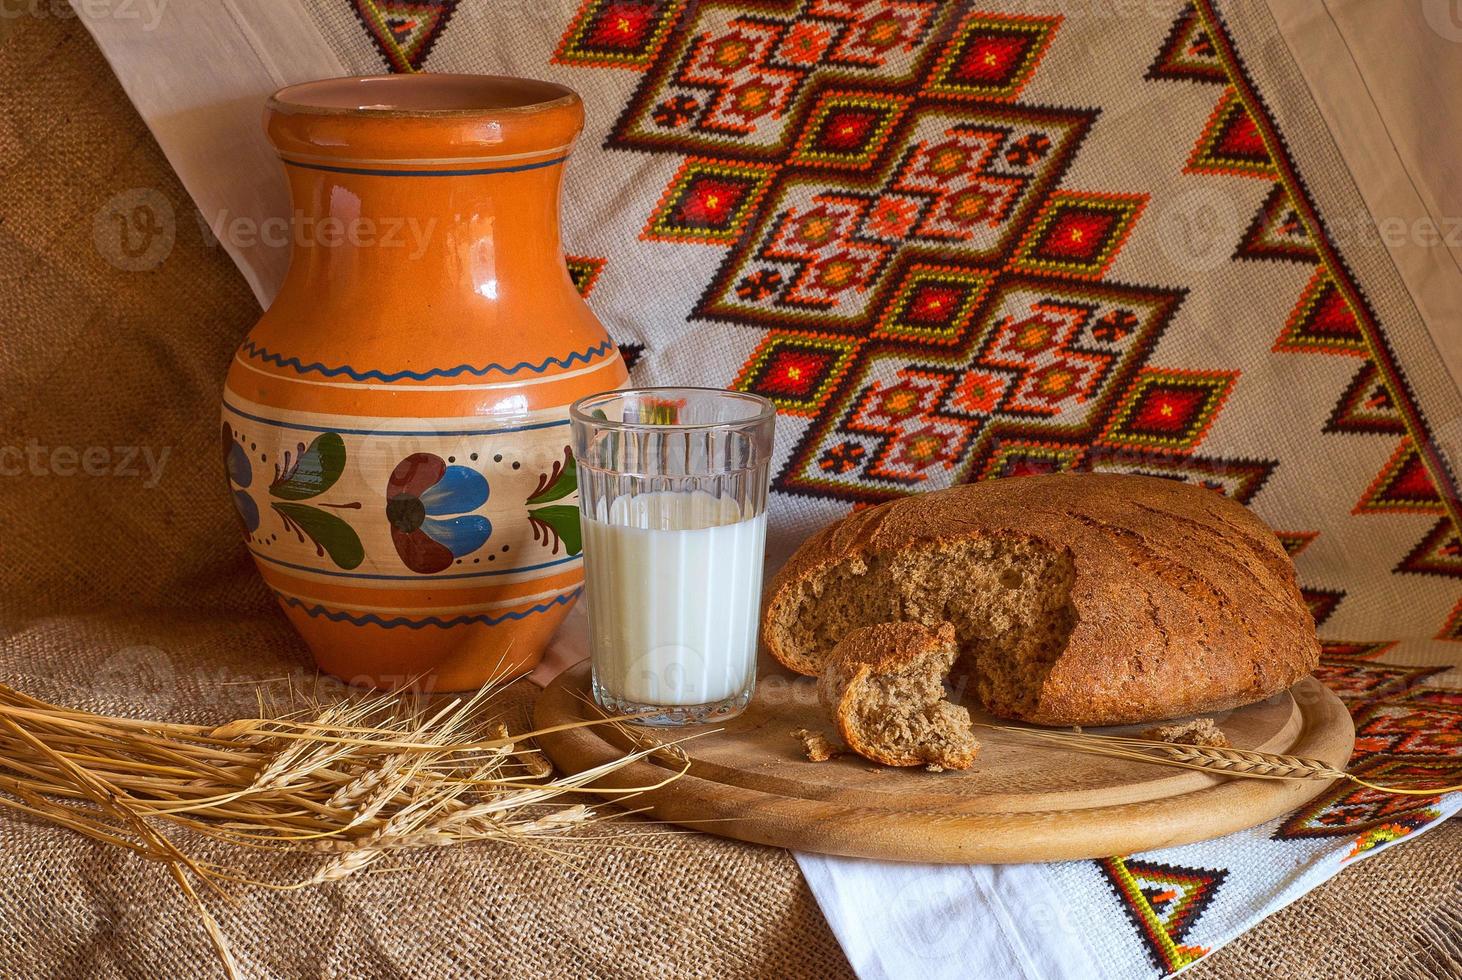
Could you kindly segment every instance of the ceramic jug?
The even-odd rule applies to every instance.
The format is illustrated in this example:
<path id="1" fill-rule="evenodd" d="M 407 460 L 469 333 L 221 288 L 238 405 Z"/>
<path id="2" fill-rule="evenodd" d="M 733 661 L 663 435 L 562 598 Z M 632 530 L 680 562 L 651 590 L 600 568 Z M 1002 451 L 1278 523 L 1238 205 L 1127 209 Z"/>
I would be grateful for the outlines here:
<path id="1" fill-rule="evenodd" d="M 266 583 L 325 671 L 358 685 L 461 690 L 530 668 L 582 589 L 580 531 L 567 407 L 580 396 L 619 387 L 627 377 L 622 358 L 569 279 L 560 245 L 558 219 L 561 171 L 584 118 L 580 98 L 567 88 L 541 81 L 486 76 L 416 75 L 332 79 L 282 88 L 268 103 L 264 122 L 288 177 L 293 203 L 291 264 L 279 295 L 235 354 L 223 393 L 223 448 L 228 479 L 250 550 Z"/>

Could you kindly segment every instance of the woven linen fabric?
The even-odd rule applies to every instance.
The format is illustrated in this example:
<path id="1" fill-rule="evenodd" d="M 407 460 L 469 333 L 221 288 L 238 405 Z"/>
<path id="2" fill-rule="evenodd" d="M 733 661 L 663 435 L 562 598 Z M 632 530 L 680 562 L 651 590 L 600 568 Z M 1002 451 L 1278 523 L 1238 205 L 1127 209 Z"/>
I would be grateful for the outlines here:
<path id="1" fill-rule="evenodd" d="M 634 363 L 636 381 L 733 385 L 772 396 L 781 410 L 773 516 L 781 555 L 806 531 L 854 506 L 955 482 L 1055 469 L 1142 471 L 1203 483 L 1246 502 L 1282 533 L 1327 641 L 1325 677 L 1346 693 L 1363 734 L 1358 761 L 1379 771 L 1442 765 L 1457 756 L 1458 552 L 1455 479 L 1438 447 L 1456 441 L 1459 400 L 1383 248 L 1357 233 L 1371 222 L 1261 17 L 1246 9 L 1155 4 L 1115 17 L 1098 4 L 775 2 L 471 4 L 340 0 L 302 5 L 332 63 L 350 71 L 454 70 L 526 74 L 563 81 L 584 93 L 591 123 L 568 172 L 565 238 L 581 289 Z M 302 654 L 247 572 L 220 488 L 192 474 L 213 464 L 216 381 L 253 313 L 169 179 L 128 177 L 129 141 L 77 138 L 31 93 L 28 126 L 8 134 L 4 159 L 28 194 L 6 225 L 9 316 L 32 327 L 5 334 L 6 436 L 58 444 L 172 447 L 156 486 L 115 474 L 107 486 L 39 477 L 5 481 L 7 675 L 56 700 L 215 718 L 239 706 L 213 684 L 298 670 Z M 605 916 L 622 895 L 541 887 L 555 869 L 487 849 L 426 862 L 400 884 L 365 881 L 279 903 L 258 895 L 224 925 L 260 973 L 508 971 L 827 974 L 844 968 L 784 854 L 697 836 L 654 859 L 615 854 L 596 859 L 643 900 Z M 1158 976 L 1192 962 L 1337 869 L 1439 825 L 1457 802 L 1360 797 L 1219 842 L 1154 854 L 977 874 L 985 896 L 944 906 L 948 884 L 909 887 L 903 908 L 938 953 L 954 934 L 975 931 L 1007 970 L 1032 967 L 1013 950 L 1058 950 L 1079 931 L 1087 962 L 1118 976 Z M 159 875 L 48 829 L 6 822 L 7 879 L 36 867 L 0 941 L 27 975 L 69 966 L 121 975 L 207 963 L 206 945 Z M 1259 930 L 1193 969 L 1237 976 L 1322 963 L 1353 976 L 1436 972 L 1455 936 L 1457 868 L 1455 828 L 1445 828 L 1375 862 L 1388 868 L 1424 852 L 1403 888 L 1372 877 L 1370 919 L 1393 927 L 1397 948 L 1361 961 L 1338 913 Z M 177 212 L 175 252 L 152 271 L 122 275 L 105 220 L 156 202 L 110 199 L 150 180 Z M 843 910 L 869 873 L 809 870 L 835 928 L 871 929 L 885 917 L 882 903 Z M 25 22 L 38 47 L 8 55 L 39 86 L 76 36 Z M 67 209 L 100 226 L 62 235 L 59 167 L 99 175 Z M 682 937 L 662 902 L 729 911 Z M 442 921 L 458 943 L 402 933 L 401 908 Z M 146 66 L 148 46 L 106 48 L 126 81 Z M 82 613 L 98 603 L 175 607 L 167 614 Z M 194 197 L 231 175 L 179 168 Z M 1036 874 L 1054 902 L 995 888 Z M 252 127 L 268 87 L 232 93 Z M 63 898 L 60 916 L 45 915 L 46 885 Z M 897 961 L 907 970 L 933 972 L 917 951 Z M 880 969 L 846 933 L 860 970 Z M 170 155 L 183 153 L 150 115 Z"/>

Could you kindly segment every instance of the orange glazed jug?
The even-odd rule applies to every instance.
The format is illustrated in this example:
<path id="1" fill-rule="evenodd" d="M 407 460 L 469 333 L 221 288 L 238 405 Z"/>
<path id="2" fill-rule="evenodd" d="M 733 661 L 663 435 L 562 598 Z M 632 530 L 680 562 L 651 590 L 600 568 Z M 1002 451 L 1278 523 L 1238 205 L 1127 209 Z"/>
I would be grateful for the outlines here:
<path id="1" fill-rule="evenodd" d="M 286 169 L 294 203 L 292 261 L 279 295 L 236 353 L 224 389 L 222 434 L 226 470 L 247 543 L 266 582 L 324 670 L 354 684 L 460 690 L 531 668 L 582 588 L 580 530 L 567 405 L 582 395 L 620 387 L 628 376 L 620 355 L 576 291 L 561 253 L 557 209 L 563 165 L 584 118 L 579 96 L 560 85 L 505 77 L 417 75 L 333 79 L 287 87 L 273 95 L 266 112 L 267 131 Z"/>

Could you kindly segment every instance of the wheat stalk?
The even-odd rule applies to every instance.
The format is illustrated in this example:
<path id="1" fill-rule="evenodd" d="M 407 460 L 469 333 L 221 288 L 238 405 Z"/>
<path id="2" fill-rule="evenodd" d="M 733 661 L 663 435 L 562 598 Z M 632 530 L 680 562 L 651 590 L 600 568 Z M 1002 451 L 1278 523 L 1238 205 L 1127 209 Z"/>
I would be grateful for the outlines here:
<path id="1" fill-rule="evenodd" d="M 331 704 L 309 702 L 288 711 L 270 711 L 261 694 L 258 716 L 210 726 L 115 717 L 54 705 L 0 684 L 0 809 L 54 824 L 162 864 L 196 910 L 228 976 L 238 975 L 227 940 L 194 884 L 222 896 L 239 883 L 286 890 L 337 882 L 375 864 L 386 853 L 485 840 L 540 849 L 545 836 L 588 842 L 579 831 L 607 818 L 573 797 L 603 793 L 617 801 L 675 780 L 684 766 L 649 786 L 600 790 L 591 783 L 652 753 L 643 748 L 584 773 L 557 777 L 531 742 L 543 733 L 623 720 L 603 718 L 513 734 L 492 716 L 491 698 L 506 686 L 505 680 L 466 698 L 442 701 L 392 695 L 365 695 Z M 173 832 L 194 833 L 245 849 L 309 854 L 318 860 L 313 871 L 294 881 L 252 881 L 237 870 L 196 860 L 174 839 Z"/>
<path id="2" fill-rule="evenodd" d="M 1236 777 L 1274 780 L 1343 779 L 1375 791 L 1403 795 L 1429 796 L 1462 790 L 1462 784 L 1436 787 L 1405 787 L 1375 783 L 1312 758 L 1228 747 L 1200 746 L 1124 736 L 979 723 L 980 727 L 1059 745 L 1079 751 Z"/>

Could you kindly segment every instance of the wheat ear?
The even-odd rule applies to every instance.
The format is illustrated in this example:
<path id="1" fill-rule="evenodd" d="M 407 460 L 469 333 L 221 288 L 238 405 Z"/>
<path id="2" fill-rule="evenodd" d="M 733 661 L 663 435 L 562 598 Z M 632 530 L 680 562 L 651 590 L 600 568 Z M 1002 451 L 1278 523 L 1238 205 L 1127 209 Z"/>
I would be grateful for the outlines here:
<path id="1" fill-rule="evenodd" d="M 1226 747 L 1198 746 L 1131 737 L 1003 725 L 979 724 L 985 728 L 1057 744 L 1079 751 L 1244 778 L 1289 780 L 1302 779 L 1343 779 L 1375 791 L 1401 795 L 1431 796 L 1462 790 L 1462 784 L 1421 788 L 1379 784 L 1331 766 L 1318 759 Z"/>

